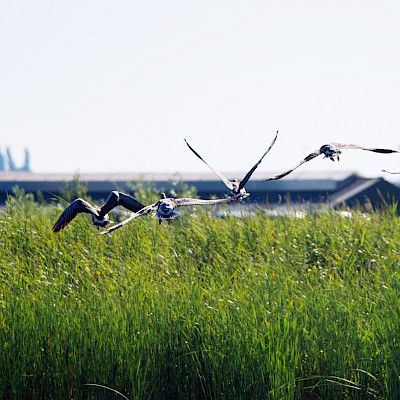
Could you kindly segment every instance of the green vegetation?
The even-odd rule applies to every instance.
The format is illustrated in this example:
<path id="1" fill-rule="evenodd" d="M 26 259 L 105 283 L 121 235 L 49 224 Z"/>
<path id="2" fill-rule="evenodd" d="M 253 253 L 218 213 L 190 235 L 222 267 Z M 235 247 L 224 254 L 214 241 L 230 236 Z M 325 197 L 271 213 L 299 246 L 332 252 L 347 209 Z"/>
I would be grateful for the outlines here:
<path id="1" fill-rule="evenodd" d="M 27 196 L 19 194 L 0 215 L 0 399 L 122 399 L 121 394 L 131 399 L 398 399 L 400 395 L 400 257 L 400 219 L 391 212 L 346 218 L 333 213 L 301 219 L 268 219 L 261 212 L 252 217 L 216 219 L 208 210 L 183 210 L 184 218 L 160 226 L 150 217 L 140 219 L 109 236 L 99 236 L 87 216 L 80 216 L 57 236 L 50 231 L 61 209 L 36 204 Z M 85 384 L 104 385 L 122 394 L 104 388 Z"/>

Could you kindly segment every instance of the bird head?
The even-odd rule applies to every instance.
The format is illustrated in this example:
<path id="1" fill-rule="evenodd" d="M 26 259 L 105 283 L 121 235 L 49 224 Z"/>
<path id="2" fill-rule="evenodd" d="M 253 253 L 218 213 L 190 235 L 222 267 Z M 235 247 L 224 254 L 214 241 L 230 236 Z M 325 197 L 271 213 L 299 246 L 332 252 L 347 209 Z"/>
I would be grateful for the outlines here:
<path id="1" fill-rule="evenodd" d="M 238 179 L 234 179 L 229 181 L 232 183 L 233 190 L 237 190 L 239 188 L 240 182 Z"/>
<path id="2" fill-rule="evenodd" d="M 92 214 L 92 224 L 98 228 L 103 228 L 110 224 L 111 224 L 115 223 L 109 219 L 109 215 L 107 213 L 103 218 L 99 218 Z"/>
<path id="3" fill-rule="evenodd" d="M 335 161 L 335 157 L 339 162 L 339 156 L 341 153 L 341 151 L 331 144 L 326 144 L 328 145 L 323 145 L 320 149 L 320 151 L 323 155 L 324 153 L 324 158 L 328 158 L 333 161 Z"/>
<path id="4" fill-rule="evenodd" d="M 249 196 L 250 196 L 250 192 L 249 194 L 245 189 L 246 188 L 243 188 L 239 190 L 241 191 L 234 190 L 230 190 L 229 192 L 229 196 L 232 197 L 233 197 L 237 200 L 242 201 Z"/>
<path id="5" fill-rule="evenodd" d="M 160 203 L 157 209 L 157 213 L 161 215 L 161 216 L 168 217 L 174 212 L 174 209 L 172 205 L 168 202 L 160 202 Z"/>
<path id="6" fill-rule="evenodd" d="M 242 200 L 246 198 L 250 195 L 243 186 L 239 191 L 240 181 L 236 179 L 235 180 L 231 180 L 231 181 L 233 185 L 233 189 L 229 191 L 229 196 L 239 198 L 237 199 Z"/>

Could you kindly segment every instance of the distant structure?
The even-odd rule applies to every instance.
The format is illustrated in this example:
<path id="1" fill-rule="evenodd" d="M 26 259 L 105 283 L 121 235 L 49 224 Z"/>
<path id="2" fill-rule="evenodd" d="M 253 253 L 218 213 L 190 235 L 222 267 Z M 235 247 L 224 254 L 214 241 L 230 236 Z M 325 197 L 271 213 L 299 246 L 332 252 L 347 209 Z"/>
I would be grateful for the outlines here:
<path id="1" fill-rule="evenodd" d="M 10 148 L 6 146 L 5 155 L 0 149 L 0 172 L 31 172 L 30 161 L 30 151 L 26 148 L 24 149 L 25 157 L 23 165 L 20 167 L 17 166 L 12 155 Z"/>
<path id="2" fill-rule="evenodd" d="M 5 171 L 5 162 L 3 154 L 0 151 L 0 171 Z"/>
<path id="3" fill-rule="evenodd" d="M 24 164 L 23 163 L 22 171 L 29 172 L 31 171 L 30 162 L 30 154 L 29 150 L 25 147 L 24 151 L 25 155 Z"/>
<path id="4" fill-rule="evenodd" d="M 313 172 L 299 171 L 289 175 L 286 179 L 275 181 L 265 181 L 265 177 L 274 175 L 270 172 L 255 172 L 247 185 L 251 195 L 246 202 L 247 206 L 256 205 L 266 208 L 285 209 L 296 207 L 305 209 L 314 208 L 340 208 L 344 206 L 357 209 L 368 210 L 372 208 L 378 210 L 386 210 L 389 204 L 396 208 L 400 216 L 400 187 L 380 177 L 372 178 L 365 177 L 351 171 L 327 171 Z M 198 196 L 202 198 L 222 197 L 227 191 L 225 185 L 218 177 L 211 173 L 200 174 L 196 173 L 183 173 L 179 175 L 166 173 L 87 173 L 79 174 L 79 182 L 75 174 L 59 173 L 10 173 L 0 173 L 0 206 L 5 203 L 8 195 L 13 193 L 13 188 L 17 186 L 27 193 L 32 193 L 35 199 L 39 199 L 50 202 L 61 197 L 69 197 L 84 187 L 87 197 L 96 202 L 106 199 L 111 191 L 116 190 L 135 194 L 135 183 L 148 182 L 156 191 L 171 192 L 175 190 L 178 181 L 196 189 Z M 235 173 L 226 173 L 228 179 L 239 174 Z M 66 196 L 69 190 L 70 194 Z"/>

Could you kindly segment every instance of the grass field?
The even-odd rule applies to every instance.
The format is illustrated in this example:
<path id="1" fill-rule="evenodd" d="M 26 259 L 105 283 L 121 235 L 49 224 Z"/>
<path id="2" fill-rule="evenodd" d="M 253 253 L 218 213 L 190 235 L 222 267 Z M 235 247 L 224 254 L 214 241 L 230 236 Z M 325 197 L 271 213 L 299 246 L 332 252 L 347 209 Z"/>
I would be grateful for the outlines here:
<path id="1" fill-rule="evenodd" d="M 124 397 L 132 399 L 400 399 L 400 219 L 391 212 L 344 218 L 332 213 L 300 219 L 268 219 L 261 212 L 252 217 L 216 219 L 205 210 L 184 210 L 184 216 L 170 225 L 159 225 L 153 218 L 142 218 L 108 236 L 101 236 L 90 224 L 88 216 L 80 216 L 58 236 L 51 232 L 52 225 L 60 213 L 59 209 L 36 204 L 21 194 L 17 200 L 10 200 L 7 210 L 0 214 L 0 399 L 115 399 Z"/>

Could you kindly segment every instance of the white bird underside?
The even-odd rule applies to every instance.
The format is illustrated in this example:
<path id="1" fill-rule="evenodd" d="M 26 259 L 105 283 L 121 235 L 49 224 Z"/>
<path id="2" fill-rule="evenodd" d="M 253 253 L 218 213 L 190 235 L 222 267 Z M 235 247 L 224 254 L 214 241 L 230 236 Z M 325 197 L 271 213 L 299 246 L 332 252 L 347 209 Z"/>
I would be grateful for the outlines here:
<path id="1" fill-rule="evenodd" d="M 222 199 L 208 200 L 204 199 L 184 198 L 180 198 L 176 199 L 172 198 L 164 198 L 144 208 L 133 214 L 128 218 L 120 223 L 100 233 L 103 234 L 107 234 L 112 232 L 120 228 L 135 219 L 148 214 L 152 212 L 157 210 L 156 214 L 156 218 L 160 220 L 167 219 L 173 219 L 179 216 L 179 213 L 175 213 L 175 208 L 184 206 L 207 205 L 212 205 L 224 203 L 239 199 L 241 195 L 237 195 Z M 171 210 L 171 214 L 167 215 L 161 210 L 165 207 Z M 170 216 L 175 215 L 172 217 Z"/>
<path id="2" fill-rule="evenodd" d="M 309 154 L 294 167 L 282 173 L 270 178 L 266 179 L 266 181 L 272 180 L 276 180 L 281 179 L 289 174 L 298 168 L 303 164 L 307 162 L 312 160 L 320 155 L 324 154 L 325 158 L 330 158 L 333 162 L 335 157 L 339 160 L 339 155 L 341 154 L 341 150 L 348 149 L 356 149 L 379 153 L 384 154 L 399 153 L 399 151 L 390 149 L 376 148 L 368 148 L 364 147 L 354 144 L 344 144 L 334 142 L 327 144 L 322 146 L 317 150 Z"/>
<path id="3" fill-rule="evenodd" d="M 193 147 L 188 143 L 186 139 L 184 139 L 187 145 L 192 152 L 204 163 L 221 179 L 227 188 L 231 190 L 234 194 L 238 194 L 242 189 L 242 194 L 247 194 L 243 189 L 246 184 L 254 172 L 260 164 L 265 156 L 267 155 L 275 143 L 278 135 L 278 130 L 275 136 L 268 148 L 261 157 L 247 173 L 243 179 L 241 180 L 230 181 L 221 173 L 215 169 L 203 159 L 197 151 L 195 151 Z"/>

